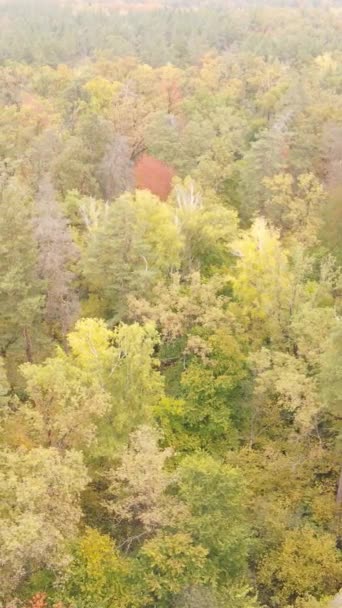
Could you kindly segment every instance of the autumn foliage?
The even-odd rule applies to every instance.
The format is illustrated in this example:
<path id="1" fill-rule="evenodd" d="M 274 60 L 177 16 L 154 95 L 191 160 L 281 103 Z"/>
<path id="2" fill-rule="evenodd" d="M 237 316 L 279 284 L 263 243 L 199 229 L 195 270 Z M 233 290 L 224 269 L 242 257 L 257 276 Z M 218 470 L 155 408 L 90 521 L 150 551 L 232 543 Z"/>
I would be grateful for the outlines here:
<path id="1" fill-rule="evenodd" d="M 25 604 L 24 608 L 48 608 L 49 604 L 48 603 L 48 598 L 46 593 L 37 593 Z M 65 608 L 63 604 L 60 602 L 56 602 L 58 603 L 53 604 L 52 608 Z"/>
<path id="2" fill-rule="evenodd" d="M 0 0 L 0 265 L 0 608 L 342 608 L 342 239 L 342 60 L 340 0 L 257 0 L 256 4 L 242 0 Z"/>
<path id="3" fill-rule="evenodd" d="M 135 183 L 137 189 L 145 189 L 149 190 L 156 195 L 162 200 L 166 200 L 171 192 L 172 184 L 172 180 L 175 174 L 173 169 L 165 163 L 147 154 L 143 154 L 137 161 L 134 169 Z"/>

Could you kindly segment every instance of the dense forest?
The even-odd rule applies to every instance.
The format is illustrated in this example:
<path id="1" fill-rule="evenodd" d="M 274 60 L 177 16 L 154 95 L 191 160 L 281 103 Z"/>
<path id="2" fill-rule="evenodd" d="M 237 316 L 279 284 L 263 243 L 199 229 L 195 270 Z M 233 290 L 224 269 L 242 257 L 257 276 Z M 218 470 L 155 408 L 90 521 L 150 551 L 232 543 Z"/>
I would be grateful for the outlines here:
<path id="1" fill-rule="evenodd" d="M 318 608 L 341 607 L 342 550 L 342 9 L 332 3 L 274 3 L 165 1 L 153 2 L 0 0 L 0 81 L 0 607 L 9 608 Z"/>

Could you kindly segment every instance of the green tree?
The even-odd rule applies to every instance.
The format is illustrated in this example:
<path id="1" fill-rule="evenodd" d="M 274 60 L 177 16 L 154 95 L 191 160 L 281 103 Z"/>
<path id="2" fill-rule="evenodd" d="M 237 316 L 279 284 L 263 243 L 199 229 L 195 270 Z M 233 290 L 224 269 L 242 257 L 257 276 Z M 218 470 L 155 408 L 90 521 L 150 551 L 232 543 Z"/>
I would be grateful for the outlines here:
<path id="1" fill-rule="evenodd" d="M 179 267 L 182 243 L 179 231 L 173 219 L 170 207 L 162 203 L 154 196 L 146 191 L 138 191 L 134 194 L 124 194 L 109 207 L 97 228 L 89 236 L 89 241 L 83 259 L 83 270 L 86 283 L 93 297 L 96 313 L 100 312 L 108 318 L 122 319 L 127 310 L 127 298 L 129 294 L 141 295 L 165 274 Z"/>
<path id="2" fill-rule="evenodd" d="M 140 424 L 145 424 L 152 415 L 153 409 L 163 396 L 163 380 L 158 369 L 158 361 L 154 356 L 154 350 L 158 343 L 158 337 L 154 326 L 150 324 L 141 327 L 137 324 L 117 326 L 114 330 L 109 330 L 103 321 L 92 319 L 83 319 L 76 324 L 75 330 L 69 334 L 68 339 L 71 349 L 71 359 L 82 373 L 100 385 L 110 397 L 111 406 L 100 424 L 99 450 L 112 451 L 121 440 L 125 441 L 129 433 Z"/>
<path id="3" fill-rule="evenodd" d="M 296 182 L 290 174 L 279 174 L 271 178 L 264 178 L 264 184 L 269 194 L 265 204 L 265 214 L 274 226 L 278 227 L 286 239 L 291 243 L 302 242 L 307 248 L 316 244 L 323 224 L 323 219 L 325 214 L 326 194 L 322 185 L 313 174 L 307 173 L 299 176 Z"/>
<path id="4" fill-rule="evenodd" d="M 223 207 L 219 202 L 216 196 L 209 193 L 208 200 L 206 200 L 206 192 L 198 188 L 191 178 L 186 178 L 183 182 L 176 183 L 173 194 L 176 220 L 184 243 L 182 254 L 182 274 L 188 275 L 201 269 L 203 273 L 208 274 L 212 270 L 229 264 L 230 256 L 229 246 L 237 235 L 237 216 L 234 210 Z"/>
<path id="5" fill-rule="evenodd" d="M 328 413 L 332 418 L 332 427 L 336 436 L 336 445 L 338 458 L 341 459 L 342 437 L 341 411 L 342 405 L 341 401 L 342 377 L 341 353 L 342 335 L 341 328 L 339 327 L 331 335 L 326 351 L 322 354 L 320 379 L 321 392 L 325 407 Z M 339 479 L 337 486 L 337 492 L 336 496 L 337 504 L 340 511 L 342 504 L 342 470 L 340 470 Z"/>
<path id="6" fill-rule="evenodd" d="M 184 529 L 190 533 L 196 542 L 203 546 L 208 552 L 208 559 L 214 569 L 214 575 L 221 584 L 243 576 L 247 568 L 248 549 L 250 541 L 245 506 L 245 488 L 241 473 L 235 468 L 225 465 L 204 454 L 185 457 L 180 466 L 179 496 L 188 507 L 190 514 L 184 521 Z"/>
<path id="7" fill-rule="evenodd" d="M 170 408 L 170 403 L 166 401 L 162 402 L 155 412 L 162 425 L 167 429 L 168 439 L 176 449 L 186 452 L 192 452 L 198 449 L 203 449 L 210 453 L 223 455 L 228 447 L 232 448 L 236 447 L 238 440 L 238 427 L 244 415 L 239 410 L 237 392 L 247 374 L 245 357 L 233 335 L 223 329 L 219 329 L 208 338 L 204 339 L 194 335 L 188 339 L 188 354 L 193 357 L 187 368 L 181 375 L 179 395 L 180 402 L 178 407 Z"/>
<path id="8" fill-rule="evenodd" d="M 58 594 L 61 599 L 68 604 L 70 603 L 77 608 L 93 608 L 94 604 L 100 608 L 110 608 L 114 605 L 122 608 L 132 604 L 129 602 L 132 593 L 129 584 L 129 576 L 131 568 L 130 562 L 124 556 L 120 555 L 113 541 L 107 535 L 102 535 L 96 530 L 88 528 L 74 544 L 72 550 L 73 558 L 66 575 L 62 593 Z"/>
<path id="9" fill-rule="evenodd" d="M 2 356 L 6 356 L 9 350 L 15 353 L 19 360 L 30 360 L 34 357 L 36 329 L 41 328 L 42 310 L 44 299 L 42 291 L 42 284 L 38 276 L 37 265 L 38 253 L 33 234 L 32 223 L 32 212 L 30 196 L 22 183 L 16 178 L 11 178 L 2 189 L 0 201 L 0 231 L 1 235 L 0 252 L 0 302 L 1 310 L 0 333 L 0 349 Z"/>
<path id="10" fill-rule="evenodd" d="M 146 542 L 138 554 L 137 558 L 141 579 L 141 599 L 138 605 L 167 607 L 180 592 L 193 585 L 206 583 L 211 579 L 207 567 L 207 549 L 195 544 L 189 534 L 180 532 L 172 535 L 161 534 Z"/>
<path id="11" fill-rule="evenodd" d="M 22 419 L 24 426 L 34 442 L 49 447 L 64 449 L 84 447 L 90 444 L 95 439 L 98 419 L 108 410 L 110 404 L 108 395 L 102 387 L 99 381 L 88 372 L 79 368 L 63 351 L 59 350 L 54 358 L 48 359 L 41 365 L 25 364 L 21 369 L 26 381 L 26 388 L 28 396 L 28 402 L 21 407 L 14 414 L 18 419 Z"/>

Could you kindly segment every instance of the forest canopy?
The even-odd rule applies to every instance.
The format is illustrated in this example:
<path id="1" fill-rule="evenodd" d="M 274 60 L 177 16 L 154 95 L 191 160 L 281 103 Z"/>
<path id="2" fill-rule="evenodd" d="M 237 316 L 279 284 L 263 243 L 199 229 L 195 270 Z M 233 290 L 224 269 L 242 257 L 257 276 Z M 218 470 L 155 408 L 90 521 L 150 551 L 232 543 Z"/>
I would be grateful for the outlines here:
<path id="1" fill-rule="evenodd" d="M 0 606 L 4 608 L 338 608 L 341 602 L 342 566 L 342 438 L 342 10 L 338 3 L 254 2 L 69 0 L 1 0 L 0 5 L 0 475 Z"/>

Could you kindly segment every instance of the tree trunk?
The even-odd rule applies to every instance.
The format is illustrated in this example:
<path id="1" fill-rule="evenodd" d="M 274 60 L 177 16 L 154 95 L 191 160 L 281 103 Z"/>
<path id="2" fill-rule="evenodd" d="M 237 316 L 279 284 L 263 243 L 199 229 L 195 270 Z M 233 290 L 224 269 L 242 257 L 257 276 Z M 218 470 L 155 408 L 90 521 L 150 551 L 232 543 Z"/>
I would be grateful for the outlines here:
<path id="1" fill-rule="evenodd" d="M 25 327 L 23 331 L 24 336 L 25 340 L 25 348 L 27 361 L 31 363 L 32 361 L 32 344 L 30 335 L 27 328 Z"/>

